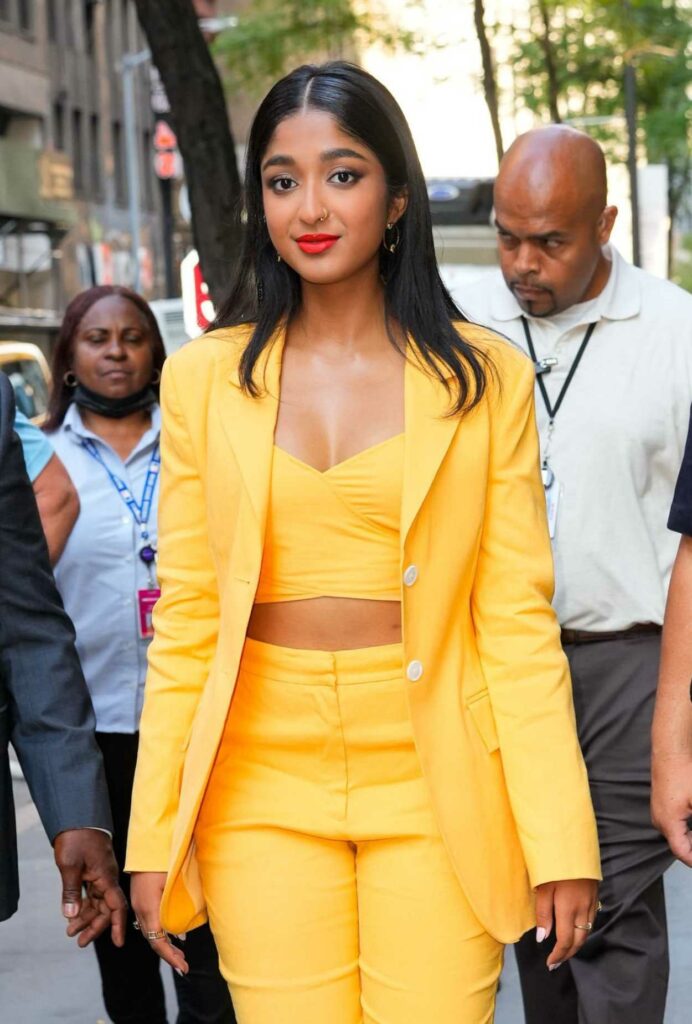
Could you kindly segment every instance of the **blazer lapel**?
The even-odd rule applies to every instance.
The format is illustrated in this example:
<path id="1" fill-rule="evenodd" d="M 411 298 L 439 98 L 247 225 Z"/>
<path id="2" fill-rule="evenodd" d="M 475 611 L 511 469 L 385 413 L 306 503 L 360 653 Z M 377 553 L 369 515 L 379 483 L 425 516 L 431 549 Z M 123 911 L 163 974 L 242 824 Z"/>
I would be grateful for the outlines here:
<path id="1" fill-rule="evenodd" d="M 258 529 L 257 538 L 263 543 L 270 488 L 273 446 L 279 399 L 281 364 L 285 333 L 283 329 L 277 331 L 258 363 L 256 371 L 257 380 L 262 384 L 262 394 L 257 397 L 250 396 L 240 388 L 237 361 L 240 351 L 230 360 L 224 360 L 217 381 L 216 402 L 225 437 L 232 450 L 250 501 Z"/>
<path id="2" fill-rule="evenodd" d="M 404 473 L 401 520 L 401 542 L 402 548 L 415 518 L 429 490 L 461 420 L 458 415 L 449 415 L 451 398 L 440 381 L 418 365 L 414 353 L 407 361 L 405 371 L 405 432 Z"/>

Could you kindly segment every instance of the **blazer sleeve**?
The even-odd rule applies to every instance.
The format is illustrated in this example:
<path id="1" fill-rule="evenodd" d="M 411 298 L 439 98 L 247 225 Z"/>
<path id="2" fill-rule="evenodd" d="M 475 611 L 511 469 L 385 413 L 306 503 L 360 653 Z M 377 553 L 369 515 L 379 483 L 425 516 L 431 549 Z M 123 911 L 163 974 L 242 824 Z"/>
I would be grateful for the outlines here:
<path id="1" fill-rule="evenodd" d="M 74 643 L 74 631 L 54 583 L 34 495 L 25 468 L 19 439 L 13 432 L 6 413 L 11 403 L 11 389 L 0 379 L 0 407 L 2 411 L 0 461 L 0 706 L 7 702 L 10 736 L 43 824 L 51 843 L 59 832 L 88 826 L 112 831 L 111 817 L 101 755 L 95 740 L 93 710 Z"/>
<path id="2" fill-rule="evenodd" d="M 184 747 L 216 648 L 219 625 L 219 600 L 217 576 L 209 544 L 204 489 L 185 418 L 177 395 L 173 360 L 165 364 L 161 385 L 162 430 L 161 435 L 161 469 L 158 532 L 158 574 L 162 593 L 153 613 L 154 637 L 149 649 L 149 660 L 128 839 L 127 871 L 167 871 L 184 758 Z"/>
<path id="3" fill-rule="evenodd" d="M 501 753 L 511 804 L 532 885 L 569 878 L 600 878 L 599 846 L 586 772 L 577 738 L 569 667 L 561 645 L 559 625 L 551 605 L 553 593 L 553 565 L 540 467 L 534 404 L 534 371 L 529 361 L 513 352 L 503 377 L 501 393 L 491 400 L 490 467 L 486 511 L 472 600 L 472 611 L 478 648 L 497 727 Z"/>

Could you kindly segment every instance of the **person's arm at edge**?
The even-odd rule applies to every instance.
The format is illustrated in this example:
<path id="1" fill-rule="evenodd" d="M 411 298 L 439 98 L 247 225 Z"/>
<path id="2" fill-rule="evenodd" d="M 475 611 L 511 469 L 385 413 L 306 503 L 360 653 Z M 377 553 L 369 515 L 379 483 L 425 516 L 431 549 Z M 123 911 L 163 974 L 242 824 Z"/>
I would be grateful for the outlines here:
<path id="1" fill-rule="evenodd" d="M 673 568 L 664 621 L 659 677 L 652 733 L 652 789 L 651 806 L 653 823 L 662 832 L 675 856 L 692 868 L 692 833 L 686 823 L 692 815 L 692 705 L 690 689 L 692 678 L 692 537 L 683 534 Z"/>
<path id="2" fill-rule="evenodd" d="M 18 437 L 10 429 L 11 390 L 0 380 L 0 414 L 3 418 L 0 483 L 0 595 L 0 670 L 10 701 L 11 738 L 56 858 L 63 882 L 62 911 L 70 920 L 69 934 L 82 933 L 78 944 L 85 945 L 110 924 L 115 944 L 122 944 L 126 904 L 117 882 L 117 870 L 108 831 L 112 826 L 101 756 L 95 742 L 93 712 L 74 646 L 74 632 L 63 608 L 50 571 L 46 545 Z M 88 883 L 88 897 L 82 901 L 81 883 Z M 79 794 L 71 788 L 79 783 Z"/>
<path id="3" fill-rule="evenodd" d="M 54 567 L 61 555 L 79 514 L 80 506 L 77 492 L 67 471 L 58 456 L 54 454 L 32 483 L 38 507 L 39 514 L 48 547 L 50 562 Z"/>

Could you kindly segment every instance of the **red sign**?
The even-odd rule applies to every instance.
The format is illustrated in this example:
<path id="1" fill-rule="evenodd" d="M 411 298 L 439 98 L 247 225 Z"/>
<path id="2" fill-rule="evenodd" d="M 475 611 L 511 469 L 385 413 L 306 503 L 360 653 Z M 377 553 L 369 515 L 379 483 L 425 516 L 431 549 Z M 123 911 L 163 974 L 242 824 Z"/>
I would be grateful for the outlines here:
<path id="1" fill-rule="evenodd" d="M 177 138 L 171 126 L 165 120 L 160 120 L 156 123 L 153 143 L 154 141 L 154 147 L 157 151 L 174 150 L 177 148 Z"/>
<path id="2" fill-rule="evenodd" d="M 215 311 L 209 293 L 209 289 L 203 278 L 197 250 L 191 250 L 184 258 L 181 263 L 181 275 L 183 310 L 186 331 L 191 338 L 196 337 L 204 331 L 214 319 Z"/>

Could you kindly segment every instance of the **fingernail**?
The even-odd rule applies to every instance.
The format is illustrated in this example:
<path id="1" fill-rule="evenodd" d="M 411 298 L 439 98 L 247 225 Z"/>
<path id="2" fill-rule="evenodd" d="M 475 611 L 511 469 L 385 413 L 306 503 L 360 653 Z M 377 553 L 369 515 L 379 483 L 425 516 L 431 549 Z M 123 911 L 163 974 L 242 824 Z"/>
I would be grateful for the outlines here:
<path id="1" fill-rule="evenodd" d="M 77 904 L 71 903 L 65 903 L 63 906 L 63 912 L 66 917 L 72 917 L 76 916 L 78 912 L 78 908 Z"/>
<path id="2" fill-rule="evenodd" d="M 177 968 L 175 968 L 176 973 L 181 977 L 184 977 L 184 973 L 181 969 Z"/>
<path id="3" fill-rule="evenodd" d="M 548 970 L 551 972 L 555 970 L 561 966 L 563 962 L 558 962 L 551 965 L 549 965 Z"/>
<path id="4" fill-rule="evenodd" d="M 537 943 L 542 943 L 546 938 L 548 933 L 547 929 L 539 926 L 536 930 L 536 939 Z"/>

